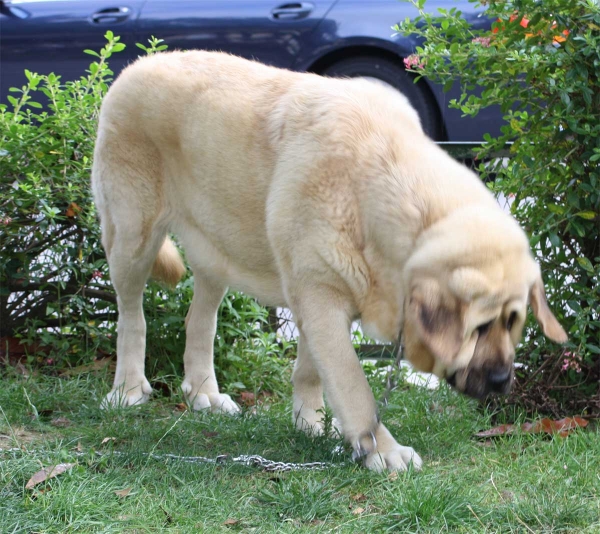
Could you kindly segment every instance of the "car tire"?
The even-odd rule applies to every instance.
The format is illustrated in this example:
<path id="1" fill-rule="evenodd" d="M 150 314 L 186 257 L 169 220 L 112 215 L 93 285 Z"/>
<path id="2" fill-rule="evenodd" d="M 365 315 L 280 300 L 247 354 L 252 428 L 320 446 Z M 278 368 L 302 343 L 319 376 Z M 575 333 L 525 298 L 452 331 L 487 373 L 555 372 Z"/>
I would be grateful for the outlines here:
<path id="1" fill-rule="evenodd" d="M 322 72 L 323 75 L 335 77 L 363 77 L 374 78 L 393 87 L 405 95 L 419 114 L 423 128 L 431 139 L 438 141 L 443 139 L 443 130 L 436 105 L 430 96 L 419 86 L 422 82 L 415 84 L 413 76 L 404 69 L 401 64 L 388 59 L 371 56 L 359 56 L 342 60 L 331 65 Z"/>

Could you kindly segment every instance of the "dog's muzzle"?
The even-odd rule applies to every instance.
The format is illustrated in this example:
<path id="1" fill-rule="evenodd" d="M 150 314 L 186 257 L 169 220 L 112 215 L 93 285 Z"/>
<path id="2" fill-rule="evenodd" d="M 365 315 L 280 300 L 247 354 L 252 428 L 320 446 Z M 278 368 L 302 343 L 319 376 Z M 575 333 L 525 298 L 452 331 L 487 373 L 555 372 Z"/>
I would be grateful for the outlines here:
<path id="1" fill-rule="evenodd" d="M 484 398 L 491 393 L 506 394 L 510 391 L 514 378 L 514 374 L 512 364 L 510 367 L 476 368 L 458 370 L 453 374 L 447 377 L 446 380 L 452 387 L 469 396 L 478 399 Z"/>

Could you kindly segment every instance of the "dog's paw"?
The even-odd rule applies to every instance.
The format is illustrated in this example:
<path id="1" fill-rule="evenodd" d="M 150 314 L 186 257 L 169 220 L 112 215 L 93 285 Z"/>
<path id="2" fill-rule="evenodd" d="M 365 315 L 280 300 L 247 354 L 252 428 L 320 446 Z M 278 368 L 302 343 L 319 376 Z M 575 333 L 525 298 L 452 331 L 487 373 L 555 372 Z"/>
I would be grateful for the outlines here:
<path id="1" fill-rule="evenodd" d="M 103 400 L 100 406 L 103 409 L 125 407 L 147 403 L 152 392 L 152 388 L 146 378 L 143 378 L 135 383 L 125 382 L 118 386 L 113 387 Z"/>
<path id="2" fill-rule="evenodd" d="M 365 466 L 369 469 L 377 472 L 388 471 L 403 471 L 407 470 L 411 462 L 415 470 L 420 470 L 422 466 L 422 460 L 413 448 L 402 446 L 397 444 L 393 449 L 384 452 L 378 449 L 374 452 L 368 454 L 365 460 Z"/>
<path id="3" fill-rule="evenodd" d="M 198 397 L 207 397 L 208 403 L 211 406 L 207 406 L 206 400 L 202 400 L 201 403 L 204 407 L 199 409 L 206 409 L 210 407 L 211 412 L 216 413 L 235 414 L 241 411 L 239 406 L 233 401 L 229 395 L 218 393 L 209 395 L 199 394 Z"/>
<path id="4" fill-rule="evenodd" d="M 229 395 L 218 393 L 202 393 L 198 391 L 195 392 L 190 382 L 184 380 L 181 387 L 182 391 L 187 402 L 191 409 L 195 411 L 209 410 L 214 413 L 220 413 L 233 414 L 241 412 L 239 406 L 233 401 Z"/>
<path id="5" fill-rule="evenodd" d="M 327 430 L 328 435 L 331 436 L 342 435 L 342 430 L 339 421 L 335 418 L 332 419 L 330 425 L 326 425 L 324 421 L 324 415 L 322 410 L 317 411 L 311 409 L 303 408 L 298 412 L 294 412 L 293 417 L 293 421 L 297 429 L 302 431 L 312 436 L 318 436 L 325 435 Z M 325 426 L 329 426 L 328 430 Z"/>
<path id="6" fill-rule="evenodd" d="M 367 468 L 376 472 L 389 471 L 406 471 L 411 463 L 415 470 L 420 470 L 423 464 L 422 460 L 413 448 L 400 445 L 383 424 L 379 424 L 374 433 L 367 432 L 363 432 L 354 444 L 355 454 L 361 456 L 367 454 L 364 458 L 364 463 Z"/>

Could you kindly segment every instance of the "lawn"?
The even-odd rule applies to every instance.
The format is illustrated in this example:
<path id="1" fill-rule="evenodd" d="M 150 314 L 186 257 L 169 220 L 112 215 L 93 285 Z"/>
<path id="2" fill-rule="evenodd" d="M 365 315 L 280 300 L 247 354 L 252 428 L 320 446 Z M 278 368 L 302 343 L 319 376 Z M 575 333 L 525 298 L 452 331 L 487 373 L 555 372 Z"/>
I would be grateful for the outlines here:
<path id="1" fill-rule="evenodd" d="M 106 371 L 63 378 L 36 373 L 26 376 L 7 370 L 4 374 L 0 396 L 0 523 L 2 532 L 387 532 L 600 532 L 600 432 L 593 424 L 564 438 L 541 435 L 518 434 L 485 441 L 473 438 L 474 432 L 491 427 L 494 415 L 444 386 L 435 391 L 406 386 L 393 393 L 383 418 L 402 444 L 412 446 L 425 458 L 424 470 L 390 475 L 372 473 L 351 462 L 347 447 L 340 451 L 341 439 L 308 437 L 292 428 L 289 400 L 277 400 L 234 417 L 189 412 L 180 404 L 175 377 L 162 377 L 163 390 L 149 404 L 125 410 L 101 411 L 98 406 L 111 380 Z M 164 454 L 213 457 L 220 455 L 258 454 L 269 459 L 290 462 L 329 462 L 325 470 L 271 473 L 227 460 L 222 463 L 192 463 L 164 458 Z M 69 471 L 30 490 L 24 487 L 31 476 L 43 467 L 67 462 L 76 464 Z M 379 394 L 384 380 L 373 375 L 370 379 Z"/>

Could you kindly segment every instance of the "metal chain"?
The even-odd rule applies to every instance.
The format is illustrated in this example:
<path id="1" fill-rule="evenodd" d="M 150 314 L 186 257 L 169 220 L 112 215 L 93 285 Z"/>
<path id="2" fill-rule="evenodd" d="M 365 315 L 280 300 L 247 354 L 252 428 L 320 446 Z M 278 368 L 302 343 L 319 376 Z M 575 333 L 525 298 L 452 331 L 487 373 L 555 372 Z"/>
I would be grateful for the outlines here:
<path id="1" fill-rule="evenodd" d="M 171 454 L 158 454 L 152 453 L 143 455 L 159 461 L 172 460 L 188 463 L 197 463 L 220 464 L 235 463 L 258 468 L 266 472 L 285 472 L 303 470 L 322 470 L 341 465 L 346 462 L 339 463 L 323 462 L 294 463 L 292 462 L 280 462 L 267 459 L 259 455 L 242 455 L 234 457 L 227 455 L 220 455 L 214 458 L 201 456 L 182 456 Z M 126 453 L 119 451 L 113 451 L 109 453 L 104 453 L 99 451 L 95 451 L 95 455 L 99 457 L 116 456 L 126 456 Z M 7 453 L 26 452 L 19 448 L 13 448 L 9 449 L 0 449 L 0 454 Z M 77 457 L 81 457 L 86 455 L 86 453 L 77 451 L 72 454 Z"/>
<path id="2" fill-rule="evenodd" d="M 322 470 L 341 465 L 341 463 L 318 462 L 298 463 L 272 461 L 258 455 L 242 455 L 231 459 L 232 462 L 239 463 L 249 466 L 257 467 L 267 472 L 284 472 L 300 470 Z"/>

